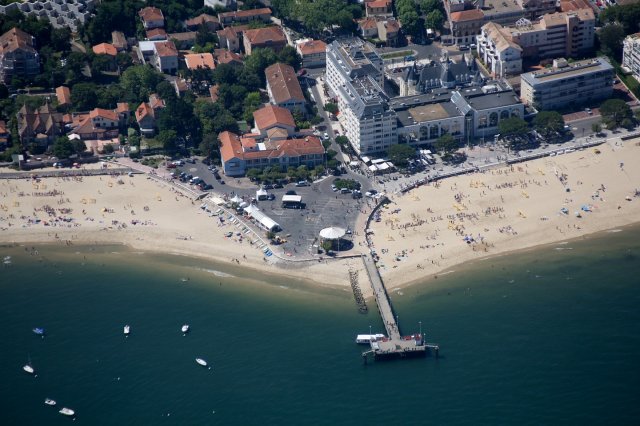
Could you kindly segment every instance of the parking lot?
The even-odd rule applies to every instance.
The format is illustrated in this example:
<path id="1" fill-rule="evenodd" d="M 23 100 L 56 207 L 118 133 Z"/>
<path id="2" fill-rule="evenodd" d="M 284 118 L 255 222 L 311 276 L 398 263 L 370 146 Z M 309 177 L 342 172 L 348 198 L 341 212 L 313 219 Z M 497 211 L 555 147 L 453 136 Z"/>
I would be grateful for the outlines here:
<path id="1" fill-rule="evenodd" d="M 318 243 L 320 229 L 331 226 L 338 226 L 350 230 L 354 229 L 356 218 L 362 208 L 373 201 L 365 197 L 353 199 L 353 193 L 334 192 L 331 187 L 335 177 L 330 176 L 305 186 L 297 186 L 292 182 L 280 188 L 267 189 L 267 193 L 275 195 L 273 200 L 257 201 L 257 207 L 281 226 L 282 231 L 277 234 L 286 241 L 281 246 L 289 256 L 303 258 L 315 253 L 313 245 Z M 225 183 L 221 185 L 207 166 L 198 160 L 193 164 L 187 163 L 172 170 L 178 173 L 183 171 L 199 178 L 213 185 L 212 194 L 228 199 L 236 195 L 248 203 L 255 197 L 259 186 L 247 178 L 238 179 L 221 176 Z M 289 191 L 295 191 L 295 195 L 301 195 L 305 209 L 291 209 L 282 207 L 282 197 Z M 356 176 L 340 176 L 344 178 L 355 179 L 361 183 L 363 192 L 372 188 L 364 176 Z M 349 250 L 351 237 L 347 234 L 340 249 Z"/>

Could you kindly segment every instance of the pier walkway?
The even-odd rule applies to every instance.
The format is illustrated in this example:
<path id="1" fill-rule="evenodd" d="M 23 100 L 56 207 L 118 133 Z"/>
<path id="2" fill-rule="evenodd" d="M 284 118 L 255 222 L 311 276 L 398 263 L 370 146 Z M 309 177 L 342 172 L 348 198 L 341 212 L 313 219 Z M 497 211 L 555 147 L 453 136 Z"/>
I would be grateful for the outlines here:
<path id="1" fill-rule="evenodd" d="M 362 354 L 365 360 L 368 353 L 373 353 L 374 357 L 379 357 L 398 356 L 403 357 L 411 355 L 425 355 L 427 347 L 434 348 L 437 354 L 438 349 L 437 345 L 426 345 L 422 335 L 418 334 L 411 336 L 402 336 L 387 293 L 380 275 L 372 257 L 369 253 L 368 255 L 363 255 L 362 259 L 373 290 L 378 309 L 387 332 L 388 337 L 380 340 L 371 341 L 371 350 Z"/>

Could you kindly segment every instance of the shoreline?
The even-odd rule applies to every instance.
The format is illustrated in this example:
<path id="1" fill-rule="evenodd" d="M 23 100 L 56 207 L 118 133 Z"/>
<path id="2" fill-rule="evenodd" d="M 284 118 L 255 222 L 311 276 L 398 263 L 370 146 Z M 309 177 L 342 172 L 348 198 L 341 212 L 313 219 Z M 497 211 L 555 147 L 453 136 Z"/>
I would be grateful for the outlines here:
<path id="1" fill-rule="evenodd" d="M 479 173 L 454 177 L 390 196 L 391 204 L 381 210 L 381 221 L 371 223 L 373 248 L 380 257 L 379 269 L 389 291 L 431 280 L 459 265 L 593 235 L 604 231 L 640 223 L 640 199 L 628 196 L 640 181 L 640 170 L 632 166 L 640 163 L 640 144 L 634 139 L 624 144 L 614 141 L 601 145 L 598 153 L 588 149 L 556 157 L 547 157 Z M 143 175 L 125 176 L 96 176 L 31 179 L 3 179 L 0 172 L 0 244 L 123 245 L 138 251 L 181 255 L 246 268 L 256 273 L 267 272 L 350 292 L 349 270 L 356 270 L 366 278 L 361 258 L 330 258 L 292 262 L 265 257 L 250 234 L 243 235 L 237 227 L 209 216 L 192 200 L 166 182 L 154 180 Z M 353 238 L 355 248 L 348 255 L 366 252 L 368 248 L 359 227 Z M 365 297 L 371 297 L 371 290 L 361 278 L 360 283 Z M 363 226 L 367 215 L 359 212 L 356 223 Z M 586 203 L 591 207 L 578 218 L 574 216 Z M 632 165 L 628 170 L 622 167 L 623 160 Z M 560 206 L 567 210 L 566 214 L 559 214 Z"/>

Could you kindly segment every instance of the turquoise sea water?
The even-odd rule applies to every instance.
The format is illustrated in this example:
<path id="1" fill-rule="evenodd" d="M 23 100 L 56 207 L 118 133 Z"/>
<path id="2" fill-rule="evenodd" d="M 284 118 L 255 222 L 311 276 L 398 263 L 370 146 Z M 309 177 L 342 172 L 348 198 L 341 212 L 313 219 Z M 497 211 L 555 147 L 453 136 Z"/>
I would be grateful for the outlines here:
<path id="1" fill-rule="evenodd" d="M 369 315 L 359 315 L 351 294 L 340 290 L 318 289 L 300 282 L 258 274 L 245 274 L 239 269 L 176 256 L 151 256 L 117 247 L 39 247 L 37 256 L 20 247 L 0 247 L 0 256 L 12 256 L 12 264 L 0 268 L 0 425 L 54 425 L 72 422 L 56 412 L 64 405 L 77 411 L 75 424 L 112 425 L 394 424 L 480 425 L 637 425 L 640 421 L 640 229 L 636 228 L 478 262 L 391 294 L 404 333 L 417 332 L 419 320 L 431 341 L 441 344 L 441 357 L 362 364 L 361 347 L 354 344 L 355 334 L 383 330 L 372 300 Z M 33 378 L 21 370 L 30 357 L 38 376 Z M 210 371 L 195 364 L 195 357 L 203 357 L 214 367 Z M 31 332 L 32 327 L 45 327 L 48 335 L 43 340 Z M 46 396 L 58 400 L 58 408 L 43 405 Z M 184 337 L 179 328 L 189 322 L 192 331 Z M 132 335 L 124 338 L 123 325 L 131 324 Z"/>

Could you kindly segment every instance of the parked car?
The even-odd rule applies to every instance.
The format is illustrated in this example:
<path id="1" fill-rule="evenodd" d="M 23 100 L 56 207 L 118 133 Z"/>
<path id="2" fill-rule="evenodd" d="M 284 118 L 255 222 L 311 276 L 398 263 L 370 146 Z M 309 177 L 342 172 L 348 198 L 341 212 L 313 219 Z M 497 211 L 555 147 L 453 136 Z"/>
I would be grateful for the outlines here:
<path id="1" fill-rule="evenodd" d="M 283 187 L 284 186 L 280 183 L 275 183 L 274 185 L 273 183 L 273 188 L 276 189 L 282 189 Z"/>
<path id="2" fill-rule="evenodd" d="M 289 190 L 284 194 L 289 195 L 297 195 L 296 191 L 292 190 Z"/>
<path id="3" fill-rule="evenodd" d="M 295 185 L 295 186 L 300 187 L 304 187 L 309 185 L 310 184 L 306 181 L 298 181 Z"/>

